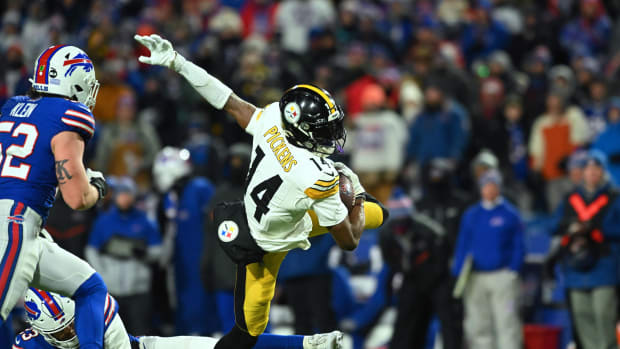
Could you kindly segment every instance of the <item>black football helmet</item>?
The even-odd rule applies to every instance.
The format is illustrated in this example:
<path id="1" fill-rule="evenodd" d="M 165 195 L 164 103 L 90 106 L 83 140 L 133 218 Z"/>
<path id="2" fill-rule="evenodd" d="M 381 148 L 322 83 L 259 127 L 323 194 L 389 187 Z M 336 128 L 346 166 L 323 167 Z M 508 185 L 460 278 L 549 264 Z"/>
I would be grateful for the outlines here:
<path id="1" fill-rule="evenodd" d="M 342 150 L 346 139 L 346 132 L 343 124 L 344 116 L 342 109 L 334 100 L 330 93 L 318 87 L 307 84 L 303 84 L 294 86 L 285 92 L 279 103 L 282 121 L 287 138 L 292 144 L 306 149 L 322 157 L 330 156 L 336 149 Z"/>

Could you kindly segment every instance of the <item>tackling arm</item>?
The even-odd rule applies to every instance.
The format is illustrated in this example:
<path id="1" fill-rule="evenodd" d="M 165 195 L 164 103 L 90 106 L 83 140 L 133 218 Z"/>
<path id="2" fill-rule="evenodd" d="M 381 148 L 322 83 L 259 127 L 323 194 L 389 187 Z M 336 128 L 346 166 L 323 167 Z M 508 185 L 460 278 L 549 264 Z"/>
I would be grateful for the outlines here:
<path id="1" fill-rule="evenodd" d="M 95 205 L 99 198 L 99 190 L 89 183 L 89 179 L 82 162 L 85 145 L 84 141 L 79 134 L 70 131 L 66 131 L 58 134 L 52 138 L 51 145 L 55 160 L 56 173 L 59 187 L 65 201 L 73 210 L 85 210 Z"/>

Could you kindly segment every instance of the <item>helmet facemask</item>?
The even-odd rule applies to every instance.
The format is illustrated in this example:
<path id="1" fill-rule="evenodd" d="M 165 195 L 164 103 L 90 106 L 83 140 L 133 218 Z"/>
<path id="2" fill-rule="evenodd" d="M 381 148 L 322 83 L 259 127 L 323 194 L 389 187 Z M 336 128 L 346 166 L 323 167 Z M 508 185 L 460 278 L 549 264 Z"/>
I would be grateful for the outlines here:
<path id="1" fill-rule="evenodd" d="M 343 148 L 346 141 L 346 131 L 344 127 L 344 114 L 342 110 L 339 106 L 335 106 L 332 113 L 329 115 L 327 123 L 318 123 L 313 125 L 307 122 L 303 122 L 296 124 L 291 127 L 286 128 L 286 135 L 290 142 L 299 146 L 307 149 L 319 157 L 327 157 L 331 155 L 337 150 L 343 153 Z"/>
<path id="2" fill-rule="evenodd" d="M 71 86 L 71 92 L 73 97 L 79 102 L 85 104 L 91 111 L 94 108 L 100 85 L 98 81 L 92 76 L 86 75 L 84 78 L 84 82 L 81 87 L 78 83 Z"/>
<path id="3" fill-rule="evenodd" d="M 73 320 L 67 324 L 63 327 L 50 333 L 47 333 L 40 329 L 35 326 L 32 327 L 39 332 L 45 339 L 49 344 L 56 348 L 67 349 L 79 349 L 79 342 L 74 326 L 74 322 Z"/>

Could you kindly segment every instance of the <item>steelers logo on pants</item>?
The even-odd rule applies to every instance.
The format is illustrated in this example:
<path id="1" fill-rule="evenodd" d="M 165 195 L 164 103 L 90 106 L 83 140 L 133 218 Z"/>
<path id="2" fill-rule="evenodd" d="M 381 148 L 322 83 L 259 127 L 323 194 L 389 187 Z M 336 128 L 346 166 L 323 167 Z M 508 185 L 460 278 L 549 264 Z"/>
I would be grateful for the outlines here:
<path id="1" fill-rule="evenodd" d="M 221 241 L 226 242 L 230 242 L 236 239 L 238 235 L 239 230 L 238 226 L 235 222 L 230 220 L 226 220 L 221 223 L 218 228 L 218 236 Z"/>

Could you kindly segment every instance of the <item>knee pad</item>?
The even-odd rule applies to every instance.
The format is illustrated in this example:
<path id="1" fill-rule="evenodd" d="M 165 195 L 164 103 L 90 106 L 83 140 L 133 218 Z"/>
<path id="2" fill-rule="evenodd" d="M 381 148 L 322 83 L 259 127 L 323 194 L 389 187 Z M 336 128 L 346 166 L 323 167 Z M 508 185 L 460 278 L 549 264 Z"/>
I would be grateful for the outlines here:
<path id="1" fill-rule="evenodd" d="M 237 326 L 235 325 L 230 332 L 229 332 L 220 339 L 215 346 L 215 349 L 251 349 L 255 345 L 258 340 L 258 337 L 251 336 L 250 334 L 242 330 Z"/>

